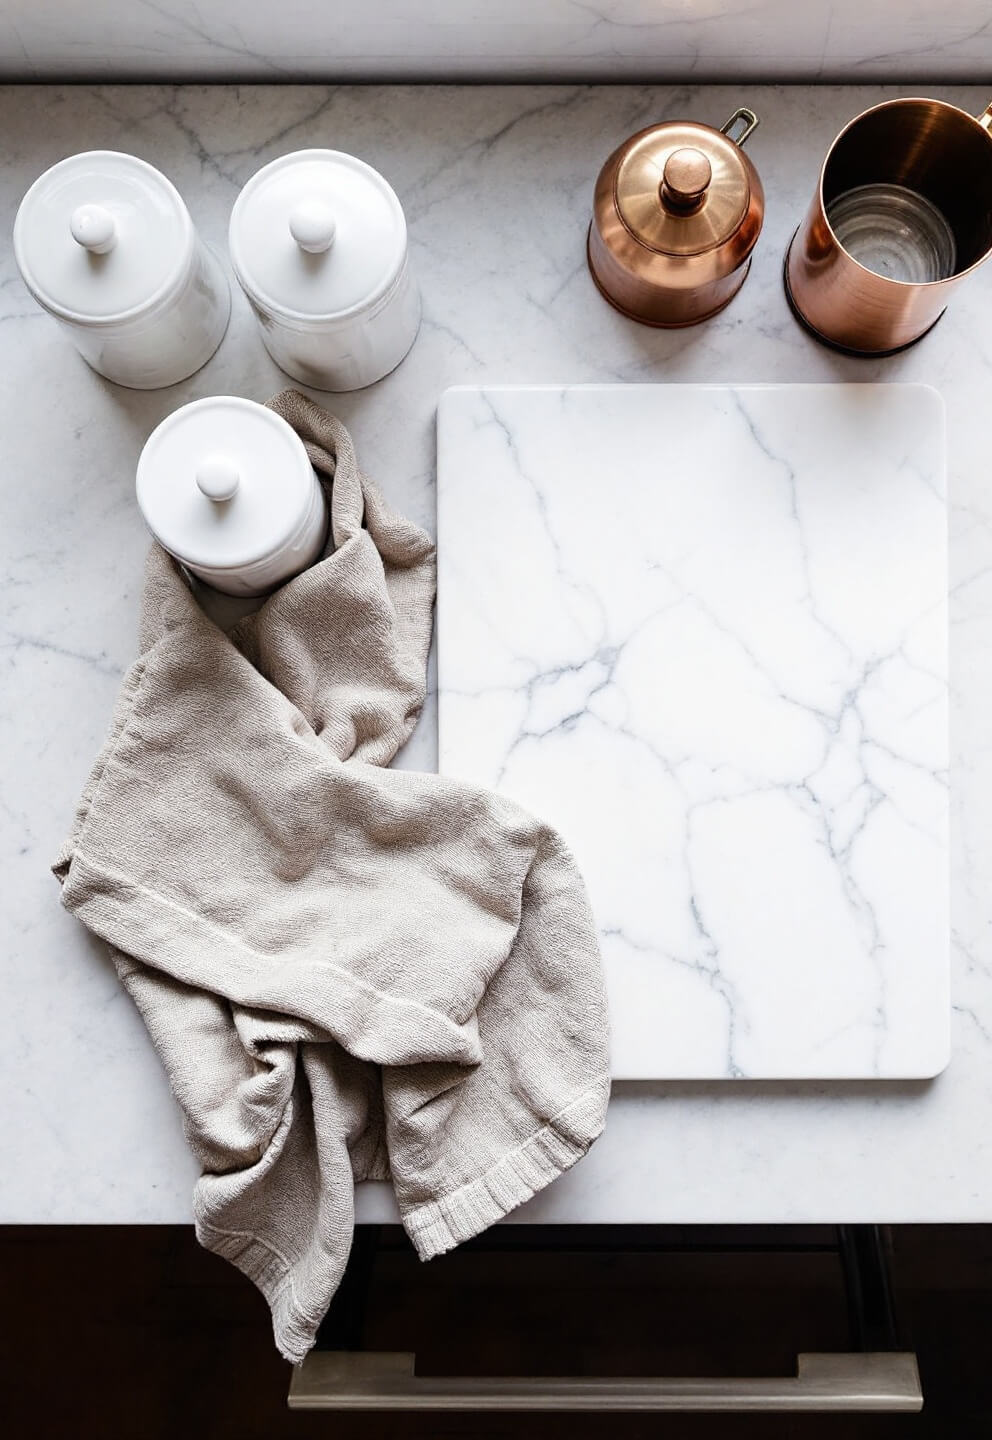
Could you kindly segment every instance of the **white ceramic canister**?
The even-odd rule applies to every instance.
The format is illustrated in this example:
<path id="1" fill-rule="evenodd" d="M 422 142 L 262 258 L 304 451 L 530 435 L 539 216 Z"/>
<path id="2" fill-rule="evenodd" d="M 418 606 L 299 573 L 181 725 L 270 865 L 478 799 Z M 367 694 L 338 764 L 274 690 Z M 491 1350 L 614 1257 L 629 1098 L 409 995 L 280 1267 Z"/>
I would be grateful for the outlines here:
<path id="1" fill-rule="evenodd" d="M 183 200 L 167 177 L 138 157 L 111 151 L 91 151 L 68 157 L 41 174 L 23 197 L 14 224 L 14 252 L 23 280 L 39 304 L 59 321 L 87 362 L 107 379 L 131 388 L 152 389 L 175 384 L 203 366 L 220 344 L 230 316 L 230 289 L 218 261 L 200 241 Z"/>
<path id="2" fill-rule="evenodd" d="M 234 271 L 259 320 L 263 341 L 273 359 L 287 374 L 313 388 L 338 392 L 363 388 L 382 378 L 397 366 L 414 343 L 420 322 L 420 294 L 409 272 L 406 218 L 395 192 L 380 173 L 354 156 L 333 150 L 313 149 L 288 154 L 264 166 L 246 183 L 235 204 L 230 222 L 229 245 Z"/>
<path id="3" fill-rule="evenodd" d="M 328 515 L 324 492 L 298 435 L 282 417 L 264 406 L 240 397 L 216 396 L 195 401 L 172 412 L 150 435 L 139 457 L 136 480 L 137 499 L 146 523 L 158 541 L 193 574 L 224 593 L 241 596 L 261 596 L 311 565 L 320 555 L 327 537 Z"/>

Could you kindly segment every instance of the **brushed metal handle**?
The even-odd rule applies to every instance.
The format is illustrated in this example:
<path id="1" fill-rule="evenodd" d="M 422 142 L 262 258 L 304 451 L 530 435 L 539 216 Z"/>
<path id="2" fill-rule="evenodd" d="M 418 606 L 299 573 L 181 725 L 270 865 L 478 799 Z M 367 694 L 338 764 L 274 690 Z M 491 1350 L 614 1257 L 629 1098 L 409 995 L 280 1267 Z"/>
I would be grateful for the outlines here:
<path id="1" fill-rule="evenodd" d="M 445 1411 L 881 1411 L 918 1412 L 924 1401 L 914 1352 L 813 1353 L 799 1354 L 795 1377 L 747 1378 L 580 1377 L 420 1377 L 415 1374 L 415 1354 L 403 1352 L 313 1351 L 293 1374 L 288 1400 L 290 1409 Z"/>
<path id="2" fill-rule="evenodd" d="M 742 147 L 746 141 L 760 123 L 759 118 L 755 112 L 748 107 L 740 106 L 721 128 L 721 132 L 735 143 L 738 147 Z M 739 124 L 743 124 L 743 128 L 736 134 L 732 133 Z"/>

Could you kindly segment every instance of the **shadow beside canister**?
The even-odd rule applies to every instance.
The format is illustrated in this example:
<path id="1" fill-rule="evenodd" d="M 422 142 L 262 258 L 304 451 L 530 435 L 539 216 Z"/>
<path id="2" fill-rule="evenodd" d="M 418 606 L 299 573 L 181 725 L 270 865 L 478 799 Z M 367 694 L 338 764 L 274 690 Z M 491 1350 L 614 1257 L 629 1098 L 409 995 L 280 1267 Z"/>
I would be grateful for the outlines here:
<path id="1" fill-rule="evenodd" d="M 785 280 L 790 302 L 801 320 L 824 342 L 855 353 L 878 356 L 900 350 L 920 339 L 940 317 L 953 290 L 989 255 L 992 239 L 992 106 L 978 119 L 949 104 L 932 99 L 910 98 L 887 101 L 855 118 L 837 137 L 824 160 L 816 193 L 786 255 Z M 839 242 L 827 218 L 830 205 L 853 187 L 877 183 L 899 184 L 925 197 L 944 215 L 953 233 L 957 252 L 955 272 L 945 279 L 923 283 L 902 282 L 871 272 L 852 258 Z"/>

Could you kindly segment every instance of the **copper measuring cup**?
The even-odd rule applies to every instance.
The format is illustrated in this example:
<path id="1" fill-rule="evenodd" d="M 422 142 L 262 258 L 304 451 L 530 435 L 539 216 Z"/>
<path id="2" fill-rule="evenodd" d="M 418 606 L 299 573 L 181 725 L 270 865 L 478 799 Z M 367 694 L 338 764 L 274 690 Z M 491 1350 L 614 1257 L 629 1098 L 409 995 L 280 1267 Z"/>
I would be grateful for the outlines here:
<path id="1" fill-rule="evenodd" d="M 923 98 L 902 98 L 881 103 L 853 119 L 834 141 L 824 161 L 812 202 L 785 255 L 785 288 L 795 315 L 817 338 L 846 352 L 875 357 L 898 351 L 920 340 L 942 315 L 951 292 L 989 256 L 992 245 L 992 103 L 978 118 L 946 102 Z M 880 184 L 905 187 L 937 210 L 953 235 L 954 265 L 943 278 L 919 282 L 896 279 L 867 268 L 850 254 L 838 238 L 828 215 L 832 204 L 858 186 Z"/>

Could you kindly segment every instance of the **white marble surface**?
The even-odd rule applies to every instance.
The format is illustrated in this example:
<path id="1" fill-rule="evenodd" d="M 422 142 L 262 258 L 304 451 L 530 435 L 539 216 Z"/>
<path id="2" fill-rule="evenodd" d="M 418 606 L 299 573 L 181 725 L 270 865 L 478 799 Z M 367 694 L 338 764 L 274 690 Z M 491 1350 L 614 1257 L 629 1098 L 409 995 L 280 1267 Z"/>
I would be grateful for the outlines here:
<path id="1" fill-rule="evenodd" d="M 236 189 L 259 164 L 295 146 L 334 145 L 354 151 L 386 173 L 406 206 L 425 305 L 424 329 L 406 362 L 377 388 L 332 402 L 388 496 L 421 523 L 434 524 L 434 419 L 439 394 L 453 383 L 645 381 L 921 380 L 937 385 L 947 402 L 951 636 L 952 1063 L 935 1082 L 630 1084 L 618 1087 L 606 1132 L 583 1164 L 519 1214 L 526 1221 L 992 1220 L 992 493 L 988 463 L 988 398 L 992 381 L 992 266 L 979 270 L 923 344 L 888 361 L 858 362 L 818 347 L 791 319 L 781 287 L 781 254 L 810 196 L 823 150 L 849 117 L 894 91 L 876 87 L 749 90 L 763 123 L 748 145 L 767 187 L 767 218 L 747 284 L 729 308 L 702 327 L 669 333 L 636 327 L 603 303 L 585 270 L 584 243 L 593 179 L 604 157 L 625 135 L 657 118 L 687 115 L 720 123 L 740 99 L 739 87 L 496 88 L 17 88 L 0 93 L 0 233 L 9 236 L 17 201 L 40 169 L 80 147 L 129 148 L 162 167 L 183 191 L 202 234 L 222 246 Z M 134 465 L 146 434 L 179 402 L 227 390 L 262 399 L 282 386 L 238 294 L 227 339 L 206 369 L 170 392 L 124 392 L 95 377 L 23 291 L 9 248 L 0 247 L 0 487 L 2 862 L 0 1219 L 45 1221 L 186 1221 L 194 1170 L 156 1056 L 100 949 L 61 908 L 48 869 L 107 723 L 122 671 L 133 654 L 145 537 L 133 496 Z M 405 763 L 430 769 L 436 755 L 434 709 L 428 709 Z M 361 1219 L 391 1214 L 384 1192 L 362 1191 Z M 974 111 L 988 98 L 978 87 L 941 92 Z"/>
<path id="2" fill-rule="evenodd" d="M 992 62 L 992 24 L 986 0 L 960 0 L 943 7 L 921 0 L 706 0 L 495 0 L 337 0 L 321 7 L 310 0 L 283 0 L 277 7 L 248 0 L 115 0 L 6 0 L 0 12 L 0 74 L 3 78 L 270 80 L 414 79 L 444 81 L 468 78 L 695 82 L 718 80 L 983 80 Z"/>
<path id="3" fill-rule="evenodd" d="M 610 997 L 612 1066 L 615 1079 L 930 1078 L 948 1063 L 947 587 L 943 400 L 925 385 L 808 385 L 775 386 L 455 387 L 442 396 L 438 418 L 438 669 L 440 771 L 505 793 L 557 827 L 580 862 L 599 926 Z"/>

